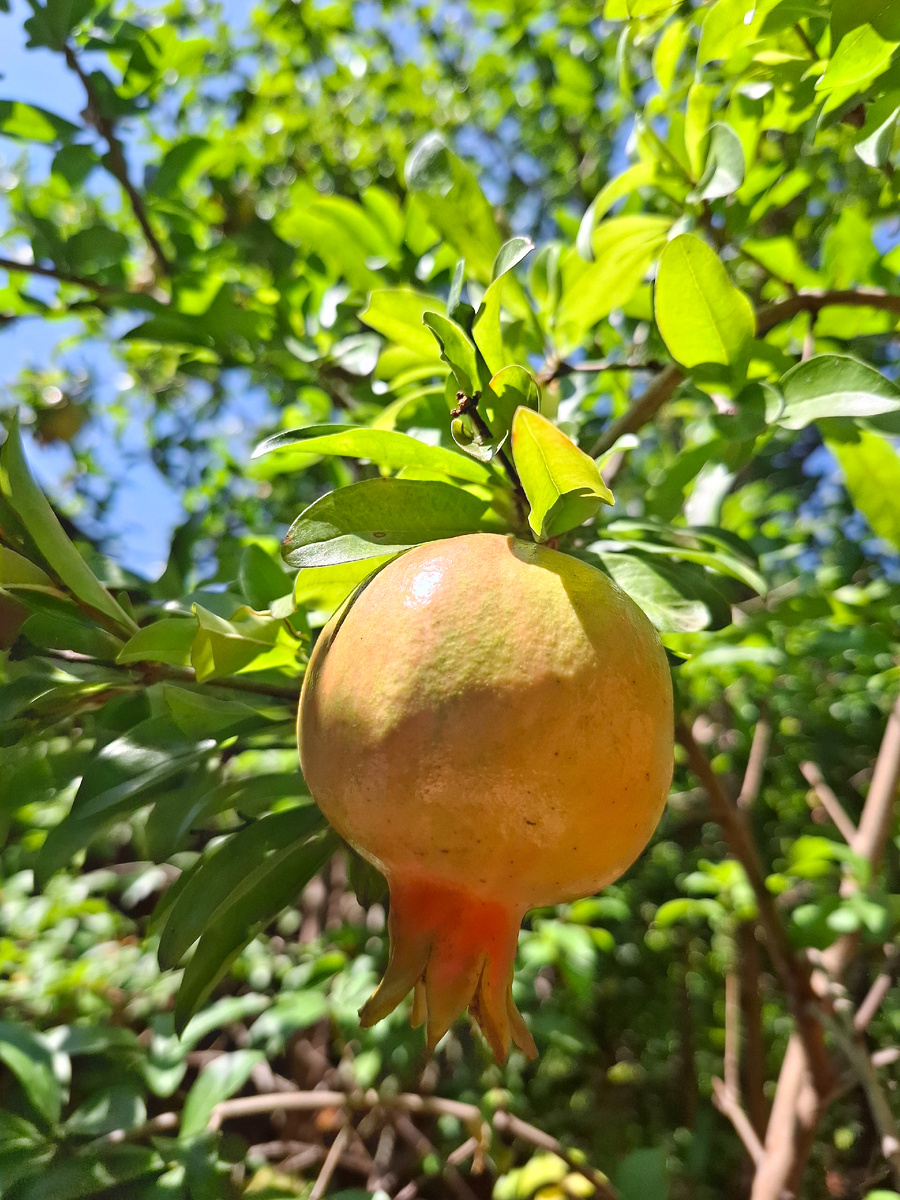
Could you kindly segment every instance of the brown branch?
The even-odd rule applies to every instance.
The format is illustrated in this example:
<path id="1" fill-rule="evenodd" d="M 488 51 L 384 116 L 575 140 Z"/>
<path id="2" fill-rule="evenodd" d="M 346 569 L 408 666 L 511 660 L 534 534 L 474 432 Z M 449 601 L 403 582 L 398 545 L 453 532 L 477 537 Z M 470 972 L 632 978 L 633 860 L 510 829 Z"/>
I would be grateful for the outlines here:
<path id="1" fill-rule="evenodd" d="M 705 754 L 682 716 L 676 722 L 676 736 L 686 750 L 689 764 L 706 791 L 714 819 L 719 823 L 734 855 L 743 866 L 756 899 L 760 923 L 765 933 L 769 954 L 778 977 L 788 996 L 798 1031 L 818 1088 L 824 1095 L 832 1088 L 834 1073 L 825 1048 L 822 1027 L 816 1015 L 816 1004 L 807 966 L 796 958 L 772 896 L 766 885 L 764 869 L 745 814 L 730 801 L 719 778 L 713 771 Z"/>
<path id="2" fill-rule="evenodd" d="M 686 377 L 679 367 L 669 364 L 657 375 L 644 392 L 626 412 L 610 424 L 587 451 L 591 457 L 597 457 L 609 450 L 621 436 L 627 433 L 633 433 L 652 420 L 661 407 L 668 401 Z"/>
<path id="3" fill-rule="evenodd" d="M 759 944 L 756 937 L 757 927 L 755 922 L 745 922 L 740 926 L 737 936 L 741 985 L 741 1006 L 744 1037 L 744 1050 L 742 1066 L 744 1106 L 759 1139 L 765 1137 L 768 1109 L 765 1093 L 766 1070 L 760 983 L 760 961 Z"/>
<path id="4" fill-rule="evenodd" d="M 309 1111 L 347 1106 L 353 1111 L 379 1107 L 389 1114 L 397 1112 L 433 1116 L 450 1116 L 467 1125 L 484 1124 L 485 1118 L 478 1106 L 446 1098 L 405 1093 L 386 1099 L 373 1090 L 354 1095 L 336 1091 L 316 1090 L 237 1097 L 219 1103 L 212 1112 L 208 1128 L 212 1131 L 219 1130 L 224 1120 L 279 1111 Z M 593 1185 L 600 1200 L 618 1200 L 617 1194 L 602 1173 L 581 1162 L 555 1138 L 525 1121 L 502 1110 L 493 1113 L 490 1121 L 496 1131 L 521 1140 L 557 1155 L 574 1171 L 586 1177 Z"/>
<path id="5" fill-rule="evenodd" d="M 854 1026 L 857 1032 L 862 1032 L 866 1030 L 878 1012 L 883 1002 L 895 981 L 899 953 L 897 947 L 891 945 L 886 947 L 887 957 L 885 968 L 881 971 L 872 984 L 867 994 L 858 1007 L 854 1017 Z"/>
<path id="6" fill-rule="evenodd" d="M 768 717 L 764 712 L 760 717 L 755 728 L 743 781 L 736 803 L 739 808 L 748 809 L 754 804 L 760 792 L 772 736 L 772 726 Z"/>
<path id="7" fill-rule="evenodd" d="M 853 846 L 858 834 L 857 828 L 843 807 L 837 796 L 828 785 L 819 767 L 809 760 L 800 764 L 800 771 L 811 788 L 820 805 L 830 818 L 848 845 Z"/>
<path id="8" fill-rule="evenodd" d="M 129 201 L 135 217 L 152 252 L 158 274 L 171 275 L 172 267 L 150 223 L 144 200 L 130 179 L 123 145 L 116 132 L 114 122 L 104 114 L 102 101 L 97 92 L 91 79 L 84 71 L 72 47 L 67 44 L 64 48 L 64 55 L 67 65 L 78 77 L 85 91 L 88 102 L 86 118 L 107 143 L 109 149 L 108 162 L 110 172 L 118 181 Z"/>
<path id="9" fill-rule="evenodd" d="M 391 1118 L 401 1136 L 421 1160 L 431 1156 L 439 1157 L 436 1149 L 427 1137 L 413 1123 L 407 1114 L 401 1111 L 393 1113 Z M 448 1190 L 460 1200 L 479 1200 L 476 1195 L 466 1182 L 464 1178 L 453 1164 L 445 1163 L 442 1173 L 443 1180 Z"/>
<path id="10" fill-rule="evenodd" d="M 714 1105 L 731 1123 L 755 1165 L 759 1166 L 765 1154 L 764 1148 L 749 1118 L 742 1108 L 735 1093 L 719 1078 L 713 1078 L 712 1083 Z"/>
<path id="11" fill-rule="evenodd" d="M 740 1096 L 740 1081 L 741 1016 L 740 995 L 740 982 L 737 970 L 732 966 L 726 971 L 725 984 L 725 1041 L 723 1061 L 724 1087 L 737 1102 Z"/>
<path id="12" fill-rule="evenodd" d="M 900 296 L 875 288 L 861 288 L 848 290 L 804 290 L 756 311 L 757 335 L 761 336 L 780 323 L 791 319 L 803 311 L 815 315 L 825 307 L 834 306 L 871 307 L 900 315 Z M 663 369 L 627 412 L 609 425 L 588 452 L 592 457 L 596 457 L 610 448 L 621 435 L 635 432 L 651 421 L 686 377 L 679 367 L 671 363 Z"/>
<path id="13" fill-rule="evenodd" d="M 309 1195 L 309 1200 L 321 1200 L 324 1195 L 333 1174 L 338 1165 L 341 1155 L 350 1136 L 348 1128 L 345 1124 L 338 1132 L 333 1143 L 329 1149 L 319 1173 Z"/>
<path id="14" fill-rule="evenodd" d="M 45 267 L 35 263 L 23 263 L 0 256 L 0 269 L 10 273 L 19 272 L 52 279 L 84 288 L 102 295 L 109 294 L 115 294 L 120 290 L 89 278 L 54 268 Z"/>
<path id="15" fill-rule="evenodd" d="M 889 833 L 900 779 L 900 695 L 891 710 L 879 750 L 872 779 L 859 823 L 857 835 L 852 844 L 853 850 L 867 861 L 873 873 L 880 865 Z"/>

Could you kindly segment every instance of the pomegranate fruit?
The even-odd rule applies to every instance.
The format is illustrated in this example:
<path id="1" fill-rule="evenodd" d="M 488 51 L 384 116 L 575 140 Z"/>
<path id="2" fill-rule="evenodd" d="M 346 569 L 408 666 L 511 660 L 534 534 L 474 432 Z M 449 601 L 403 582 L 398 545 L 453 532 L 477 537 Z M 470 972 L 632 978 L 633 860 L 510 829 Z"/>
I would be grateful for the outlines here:
<path id="1" fill-rule="evenodd" d="M 473 534 L 422 545 L 393 560 L 370 580 L 322 633 L 313 652 L 301 694 L 298 729 L 302 768 L 311 792 L 333 826 L 388 878 L 390 890 L 390 962 L 383 981 L 360 1013 L 364 1026 L 383 1018 L 414 988 L 413 1024 L 425 1024 L 431 1048 L 467 1006 L 501 1061 L 513 1042 L 532 1057 L 536 1047 L 510 995 L 519 924 L 528 909 L 591 895 L 618 877 L 644 848 L 661 815 L 673 771 L 672 685 L 661 641 L 641 609 L 600 571 L 563 553 L 503 535 Z"/>

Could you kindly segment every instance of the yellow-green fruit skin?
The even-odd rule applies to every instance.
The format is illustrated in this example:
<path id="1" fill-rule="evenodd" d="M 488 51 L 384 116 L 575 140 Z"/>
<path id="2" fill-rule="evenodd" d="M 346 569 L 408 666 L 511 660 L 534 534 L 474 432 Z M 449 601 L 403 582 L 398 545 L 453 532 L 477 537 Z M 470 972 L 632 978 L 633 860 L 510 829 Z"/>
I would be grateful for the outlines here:
<path id="1" fill-rule="evenodd" d="M 640 609 L 600 571 L 566 554 L 502 535 L 474 534 L 423 545 L 399 557 L 379 572 L 317 642 L 304 684 L 299 717 L 300 762 L 311 792 L 333 826 L 391 880 L 434 876 L 477 894 L 500 898 L 518 912 L 591 894 L 618 877 L 640 853 L 659 820 L 671 780 L 673 753 L 672 691 L 666 657 L 655 630 Z"/>

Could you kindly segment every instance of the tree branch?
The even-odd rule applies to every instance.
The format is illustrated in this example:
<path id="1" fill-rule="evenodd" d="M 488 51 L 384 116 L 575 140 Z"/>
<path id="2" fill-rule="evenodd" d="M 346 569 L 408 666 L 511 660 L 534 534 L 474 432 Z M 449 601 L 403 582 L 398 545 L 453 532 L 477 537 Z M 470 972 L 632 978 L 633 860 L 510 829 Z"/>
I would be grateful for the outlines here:
<path id="1" fill-rule="evenodd" d="M 771 722 L 767 714 L 763 711 L 755 727 L 744 778 L 736 803 L 739 808 L 746 809 L 751 808 L 758 796 L 761 788 L 772 737 L 772 729 Z"/>
<path id="2" fill-rule="evenodd" d="M 800 771 L 813 790 L 816 798 L 849 846 L 853 846 L 858 834 L 857 828 L 843 807 L 837 796 L 828 785 L 819 767 L 814 762 L 802 762 L 800 766 Z"/>
<path id="3" fill-rule="evenodd" d="M 14 260 L 0 257 L 0 269 L 10 273 L 18 272 L 56 280 L 60 282 L 76 285 L 101 295 L 108 295 L 115 294 L 120 290 L 94 280 L 54 268 L 43 267 L 35 263 L 24 263 Z"/>
<path id="4" fill-rule="evenodd" d="M 730 802 L 719 778 L 713 771 L 705 754 L 682 716 L 676 722 L 676 736 L 686 750 L 689 764 L 707 793 L 713 817 L 721 826 L 732 852 L 744 868 L 756 899 L 759 917 L 774 968 L 788 996 L 798 1031 L 818 1090 L 825 1095 L 833 1086 L 834 1072 L 825 1048 L 822 1027 L 816 1015 L 816 999 L 812 989 L 808 968 L 795 957 L 773 898 L 766 885 L 764 870 L 745 814 Z"/>
<path id="5" fill-rule="evenodd" d="M 729 1119 L 755 1165 L 759 1166 L 765 1154 L 764 1148 L 747 1115 L 741 1107 L 736 1095 L 718 1078 L 713 1078 L 712 1082 L 714 1106 Z"/>
<path id="6" fill-rule="evenodd" d="M 829 306 L 871 307 L 900 315 L 900 296 L 875 288 L 861 288 L 850 290 L 805 290 L 756 311 L 757 335 L 761 336 L 780 323 L 791 319 L 803 311 L 814 315 Z M 651 421 L 659 410 L 669 399 L 686 376 L 676 365 L 670 364 L 663 369 L 627 412 L 611 423 L 587 452 L 594 458 L 608 450 L 622 434 L 635 432 Z"/>
<path id="7" fill-rule="evenodd" d="M 171 265 L 151 225 L 143 198 L 131 180 L 128 171 L 123 145 L 116 132 L 114 122 L 104 114 L 102 101 L 97 92 L 91 79 L 84 71 L 72 47 L 67 44 L 64 48 L 65 60 L 68 66 L 78 77 L 85 91 L 88 102 L 86 118 L 106 141 L 109 149 L 108 163 L 110 172 L 119 182 L 129 201 L 134 214 L 153 255 L 157 274 L 169 276 L 172 272 Z"/>

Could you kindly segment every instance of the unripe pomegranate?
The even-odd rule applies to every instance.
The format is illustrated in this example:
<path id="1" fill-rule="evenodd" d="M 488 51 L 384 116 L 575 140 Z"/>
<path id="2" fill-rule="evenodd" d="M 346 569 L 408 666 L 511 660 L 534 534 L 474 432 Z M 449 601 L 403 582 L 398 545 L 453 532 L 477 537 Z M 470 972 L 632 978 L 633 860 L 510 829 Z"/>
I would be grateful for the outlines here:
<path id="1" fill-rule="evenodd" d="M 391 954 L 384 980 L 360 1013 L 364 1026 L 383 1018 L 414 988 L 413 1024 L 424 1023 L 432 1047 L 467 1006 L 501 1061 L 512 1041 L 532 1057 L 537 1049 L 510 995 L 519 924 L 527 910 L 595 893 L 623 873 L 644 847 L 659 820 L 671 780 L 673 741 L 672 689 L 666 658 L 656 632 L 640 609 L 600 571 L 565 554 L 504 535 L 474 534 L 422 545 L 393 560 L 336 616 L 317 641 L 304 682 L 298 722 L 302 769 L 312 793 L 331 824 L 389 880 Z"/>

